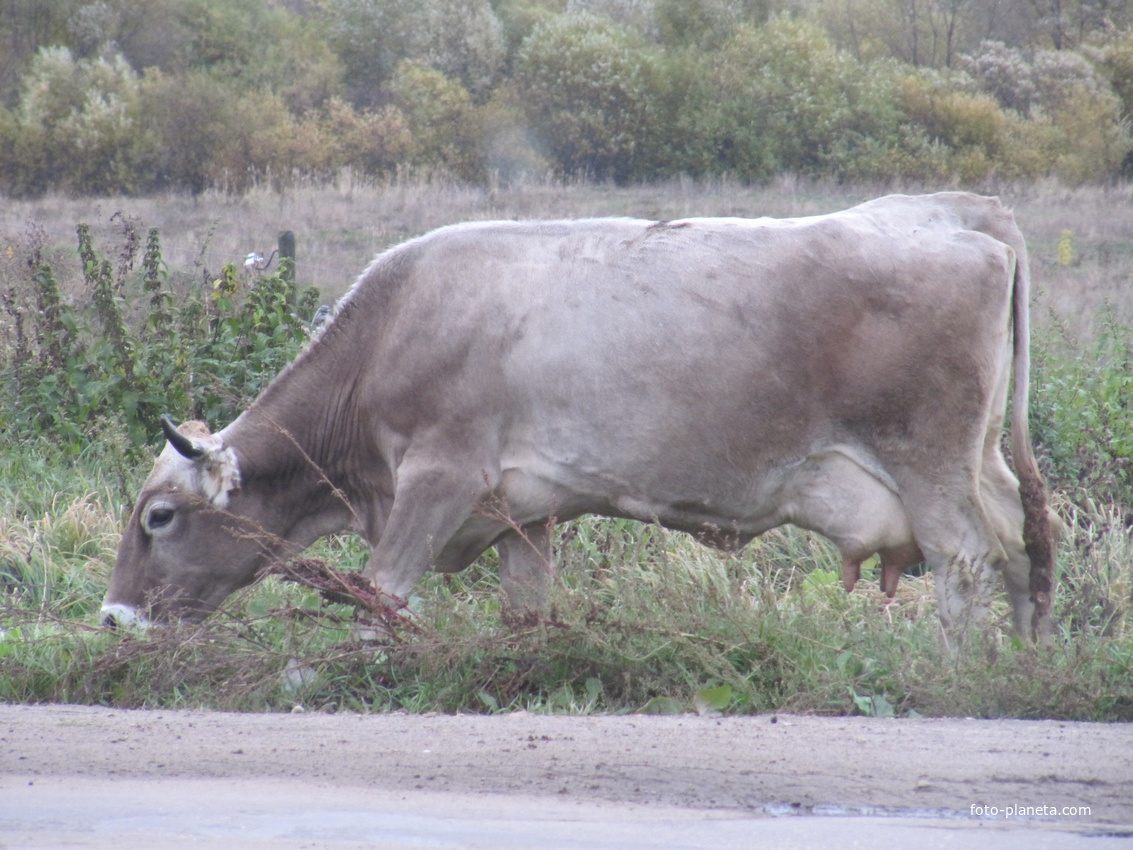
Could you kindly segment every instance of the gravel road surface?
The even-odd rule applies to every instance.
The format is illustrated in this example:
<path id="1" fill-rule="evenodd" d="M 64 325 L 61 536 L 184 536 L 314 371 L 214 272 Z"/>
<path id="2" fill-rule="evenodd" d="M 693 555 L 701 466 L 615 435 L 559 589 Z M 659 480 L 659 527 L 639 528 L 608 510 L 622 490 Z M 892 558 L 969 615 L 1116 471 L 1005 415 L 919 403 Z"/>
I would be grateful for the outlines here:
<path id="1" fill-rule="evenodd" d="M 89 707 L 0 705 L 0 848 L 455 848 L 814 848 L 879 847 L 1111 848 L 1133 844 L 1133 725 L 1041 721 L 909 720 L 793 716 L 728 718 L 628 716 L 624 717 L 335 715 L 311 713 L 259 715 L 169 711 L 123 711 Z"/>

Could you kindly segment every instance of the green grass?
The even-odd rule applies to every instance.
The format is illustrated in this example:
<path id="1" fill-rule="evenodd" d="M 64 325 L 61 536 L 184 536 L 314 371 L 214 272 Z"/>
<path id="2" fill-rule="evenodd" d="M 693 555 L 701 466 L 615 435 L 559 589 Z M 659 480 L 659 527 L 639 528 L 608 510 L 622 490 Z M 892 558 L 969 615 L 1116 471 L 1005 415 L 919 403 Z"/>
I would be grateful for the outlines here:
<path id="1" fill-rule="evenodd" d="M 1008 636 L 1006 603 L 999 604 L 996 621 L 957 650 L 942 647 L 930 577 L 903 578 L 897 599 L 887 605 L 869 573 L 853 594 L 846 595 L 838 582 L 836 552 L 811 535 L 792 530 L 770 533 L 737 556 L 712 552 L 680 534 L 624 521 L 585 519 L 560 530 L 562 577 L 547 618 L 518 624 L 503 622 L 490 556 L 459 576 L 428 576 L 413 604 L 418 613 L 377 634 L 348 605 L 323 603 L 314 592 L 272 577 L 233 599 L 226 611 L 201 625 L 112 633 L 93 626 L 96 604 L 113 554 L 116 507 L 84 496 L 60 502 L 18 541 L 6 540 L 5 571 L 23 544 L 38 541 L 46 555 L 32 559 L 25 587 L 7 587 L 0 609 L 0 699 L 12 702 L 75 702 L 127 707 L 176 707 L 247 711 L 286 711 L 301 703 L 309 710 L 598 713 L 700 711 L 1054 718 L 1102 720 L 1133 720 L 1133 640 L 1128 611 L 1133 569 L 1128 531 L 1105 510 L 1076 509 L 1070 513 L 1073 546 L 1063 552 L 1059 635 L 1051 647 L 1034 649 Z M 334 538 L 312 553 L 338 564 L 358 565 L 365 548 L 350 538 Z"/>

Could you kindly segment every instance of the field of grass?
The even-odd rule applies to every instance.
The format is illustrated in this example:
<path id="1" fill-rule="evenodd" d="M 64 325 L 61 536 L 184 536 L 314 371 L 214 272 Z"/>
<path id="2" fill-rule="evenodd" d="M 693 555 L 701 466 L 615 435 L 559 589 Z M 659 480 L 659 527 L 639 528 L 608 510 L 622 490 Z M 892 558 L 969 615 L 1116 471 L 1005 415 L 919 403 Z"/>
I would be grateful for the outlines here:
<path id="1" fill-rule="evenodd" d="M 329 300 L 342 295 L 373 256 L 391 245 L 443 225 L 466 220 L 551 218 L 613 215 L 665 219 L 693 216 L 800 216 L 834 211 L 889 192 L 919 193 L 959 187 L 814 183 L 782 178 L 770 186 L 752 187 L 726 181 L 678 181 L 634 187 L 572 186 L 551 182 L 487 188 L 432 183 L 354 184 L 345 176 L 334 186 L 294 187 L 278 193 L 266 188 L 235 196 L 209 191 L 197 197 L 174 195 L 143 198 L 81 199 L 53 196 L 33 201 L 6 200 L 0 207 L 0 250 L 26 243 L 31 222 L 45 234 L 49 257 L 75 256 L 75 224 L 87 221 L 100 244 L 119 238 L 122 216 L 160 229 L 171 276 L 187 281 L 218 274 L 225 262 L 241 262 L 249 251 L 270 255 L 282 230 L 296 233 L 299 281 L 318 287 Z M 1133 259 L 1133 184 L 1065 189 L 1055 184 L 962 187 L 1000 196 L 1013 209 L 1029 244 L 1038 288 L 1035 321 L 1042 325 L 1052 311 L 1076 333 L 1087 333 L 1094 316 L 1108 303 L 1126 324 L 1133 323 L 1133 288 L 1128 285 Z M 1060 257 L 1060 244 L 1069 251 Z"/>
<path id="2" fill-rule="evenodd" d="M 1129 188 L 1004 187 L 997 190 L 1014 209 L 1031 247 L 1036 281 L 1033 417 L 1039 452 L 1069 534 L 1059 552 L 1058 636 L 1051 646 L 1035 650 L 1009 636 L 1005 601 L 987 630 L 949 652 L 938 635 L 931 576 L 905 577 L 892 604 L 877 592 L 873 566 L 852 595 L 840 589 L 837 553 L 821 538 L 791 529 L 770 532 L 735 556 L 704 549 L 684 535 L 625 521 L 587 519 L 560 527 L 555 546 L 563 577 L 548 619 L 510 624 L 501 619 L 491 554 L 459 576 L 429 576 L 419 589 L 412 616 L 386 619 L 376 629 L 365 612 L 275 575 L 229 601 L 226 611 L 200 626 L 111 633 L 95 625 L 122 524 L 150 462 L 111 438 L 63 452 L 47 433 L 6 433 L 0 456 L 0 701 L 230 709 L 485 712 L 516 710 L 567 712 L 775 711 L 1133 720 L 1132 359 L 1133 191 Z M 327 300 L 343 292 L 372 254 L 389 244 L 444 223 L 475 218 L 600 215 L 796 215 L 830 211 L 884 192 L 887 188 L 814 185 L 785 180 L 765 188 L 683 182 L 625 189 L 541 184 L 482 190 L 428 184 L 253 192 L 249 196 L 7 203 L 0 215 L 0 240 L 13 251 L 0 254 L 0 294 L 16 290 L 28 276 L 22 261 L 33 232 L 56 271 L 63 296 L 82 306 L 84 283 L 73 245 L 75 224 L 85 221 L 110 257 L 124 216 L 160 228 L 170 284 L 180 288 L 209 279 L 253 249 L 269 254 L 278 229 L 290 228 L 299 236 L 298 278 L 319 286 Z M 362 542 L 344 535 L 318 543 L 306 556 L 339 569 L 358 569 L 367 557 Z M 10 344 L 14 328 L 0 325 L 0 346 Z"/>

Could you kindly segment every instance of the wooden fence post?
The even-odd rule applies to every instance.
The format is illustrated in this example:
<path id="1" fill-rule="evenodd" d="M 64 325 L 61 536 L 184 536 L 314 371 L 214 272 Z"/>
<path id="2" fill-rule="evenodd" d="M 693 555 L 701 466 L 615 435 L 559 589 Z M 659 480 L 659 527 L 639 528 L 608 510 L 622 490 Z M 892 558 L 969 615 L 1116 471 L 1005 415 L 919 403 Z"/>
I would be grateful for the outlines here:
<path id="1" fill-rule="evenodd" d="M 293 308 L 297 303 L 297 288 L 295 282 L 295 268 L 296 240 L 293 231 L 288 230 L 280 233 L 278 240 L 278 248 L 281 264 L 281 277 L 288 285 L 288 298 Z"/>

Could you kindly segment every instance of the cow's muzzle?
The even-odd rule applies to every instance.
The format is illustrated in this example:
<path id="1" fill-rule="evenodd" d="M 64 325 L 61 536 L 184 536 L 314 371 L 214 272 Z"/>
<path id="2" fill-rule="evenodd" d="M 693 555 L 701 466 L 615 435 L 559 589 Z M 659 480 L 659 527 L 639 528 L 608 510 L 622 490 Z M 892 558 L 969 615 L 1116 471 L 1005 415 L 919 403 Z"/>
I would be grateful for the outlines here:
<path id="1" fill-rule="evenodd" d="M 104 604 L 101 609 L 100 622 L 104 627 L 114 630 L 130 625 L 136 627 L 145 628 L 149 626 L 149 622 L 145 617 L 140 615 L 136 609 L 131 606 L 118 603 Z"/>

